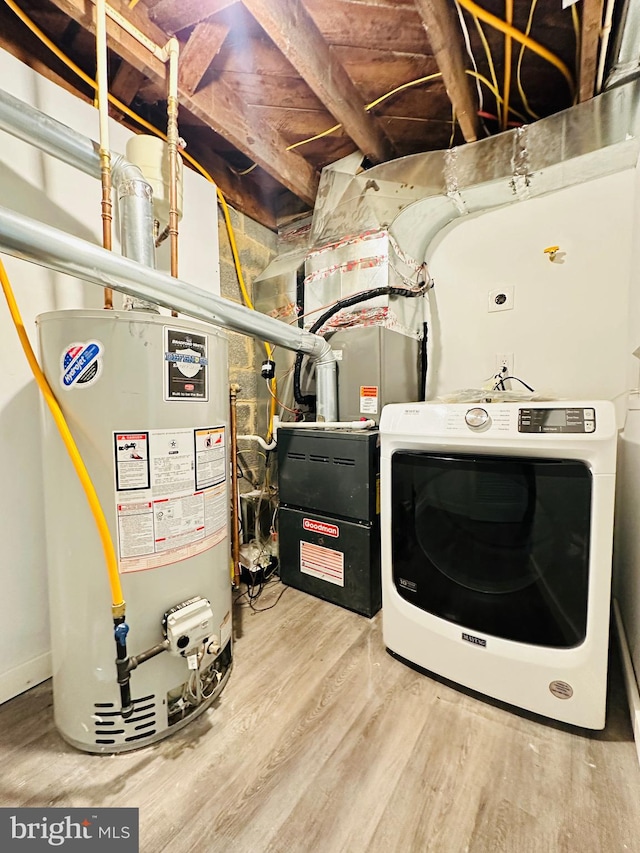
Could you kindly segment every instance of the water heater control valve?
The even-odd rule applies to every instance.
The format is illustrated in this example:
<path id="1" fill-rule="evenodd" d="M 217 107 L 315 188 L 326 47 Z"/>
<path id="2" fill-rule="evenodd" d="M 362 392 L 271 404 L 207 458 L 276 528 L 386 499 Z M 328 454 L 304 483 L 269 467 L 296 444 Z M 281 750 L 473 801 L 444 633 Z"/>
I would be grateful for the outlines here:
<path id="1" fill-rule="evenodd" d="M 186 657 L 193 655 L 205 640 L 213 635 L 213 614 L 210 602 L 204 598 L 197 596 L 173 607 L 164 614 L 163 623 L 166 638 L 169 642 L 169 652 Z"/>

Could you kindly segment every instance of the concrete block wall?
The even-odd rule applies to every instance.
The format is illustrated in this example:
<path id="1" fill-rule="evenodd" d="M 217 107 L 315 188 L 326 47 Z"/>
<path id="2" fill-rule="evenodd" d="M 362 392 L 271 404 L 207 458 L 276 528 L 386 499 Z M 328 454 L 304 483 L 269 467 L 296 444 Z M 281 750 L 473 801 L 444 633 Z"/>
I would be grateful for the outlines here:
<path id="1" fill-rule="evenodd" d="M 229 381 L 240 386 L 237 401 L 237 418 L 238 434 L 261 434 L 264 430 L 265 414 L 258 413 L 258 386 L 264 381 L 260 375 L 260 366 L 265 357 L 264 345 L 250 337 L 229 332 Z M 272 231 L 229 207 L 231 221 L 234 232 L 246 287 L 251 298 L 253 280 L 262 272 L 276 255 L 277 235 Z M 242 304 L 243 300 L 237 276 L 224 217 L 220 208 L 218 214 L 220 254 L 220 291 L 222 296 Z M 256 443 L 243 442 L 239 447 L 239 461 L 246 478 L 240 481 L 240 491 L 249 491 L 263 476 L 263 458 Z"/>

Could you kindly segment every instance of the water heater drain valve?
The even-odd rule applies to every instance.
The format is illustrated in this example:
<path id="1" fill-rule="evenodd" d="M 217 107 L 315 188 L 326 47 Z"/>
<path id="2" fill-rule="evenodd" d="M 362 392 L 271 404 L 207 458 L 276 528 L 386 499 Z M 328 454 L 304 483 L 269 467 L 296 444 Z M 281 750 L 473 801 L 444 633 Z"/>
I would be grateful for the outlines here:
<path id="1" fill-rule="evenodd" d="M 210 602 L 206 599 L 198 596 L 176 605 L 165 613 L 163 620 L 163 625 L 170 652 L 186 657 L 194 655 L 203 642 L 213 634 L 213 614 Z"/>

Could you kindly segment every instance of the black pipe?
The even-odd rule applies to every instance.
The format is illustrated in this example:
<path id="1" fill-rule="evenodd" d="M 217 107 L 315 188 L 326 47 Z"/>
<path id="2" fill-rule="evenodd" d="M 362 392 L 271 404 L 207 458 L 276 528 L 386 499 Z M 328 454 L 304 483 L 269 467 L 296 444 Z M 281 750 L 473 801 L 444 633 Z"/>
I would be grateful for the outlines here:
<path id="1" fill-rule="evenodd" d="M 163 641 L 163 642 L 137 655 L 129 658 L 128 670 L 131 671 L 141 664 L 165 651 L 169 648 L 169 641 Z"/>
<path id="2" fill-rule="evenodd" d="M 424 287 L 414 291 L 407 288 L 384 286 L 350 296 L 336 302 L 319 317 L 310 328 L 309 332 L 316 333 L 330 317 L 344 308 L 384 295 L 398 295 L 406 297 L 415 297 L 424 294 Z M 312 407 L 315 400 L 315 395 L 303 396 L 301 388 L 301 368 L 304 355 L 300 352 L 296 355 L 293 378 L 293 390 L 296 403 Z"/>
<path id="3" fill-rule="evenodd" d="M 422 401 L 426 400 L 426 384 L 428 368 L 428 322 L 423 322 L 423 332 L 421 344 L 420 375 L 420 380 L 421 384 L 420 389 L 420 395 L 419 399 Z"/>
<path id="4" fill-rule="evenodd" d="M 117 655 L 116 659 L 117 671 L 117 680 L 120 687 L 121 703 L 121 715 L 125 719 L 131 716 L 133 712 L 133 706 L 131 698 L 130 683 L 130 676 L 128 666 L 128 660 L 126 638 L 129 628 L 125 621 L 125 616 L 114 617 L 114 633 Z"/>

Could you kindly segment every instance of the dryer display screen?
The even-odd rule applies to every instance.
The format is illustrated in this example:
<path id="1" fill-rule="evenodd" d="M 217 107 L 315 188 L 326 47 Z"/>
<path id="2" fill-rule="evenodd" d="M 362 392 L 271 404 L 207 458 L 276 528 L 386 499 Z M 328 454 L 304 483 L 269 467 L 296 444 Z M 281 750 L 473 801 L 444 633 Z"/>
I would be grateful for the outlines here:
<path id="1" fill-rule="evenodd" d="M 591 408 L 523 408 L 518 410 L 518 431 L 522 433 L 559 433 L 582 434 L 595 432 L 595 409 Z"/>
<path id="2" fill-rule="evenodd" d="M 589 468 L 582 461 L 400 451 L 392 456 L 392 560 L 394 585 L 399 595 L 419 608 L 473 632 L 543 646 L 567 648 L 579 645 L 586 637 L 589 567 L 592 479 Z"/>

